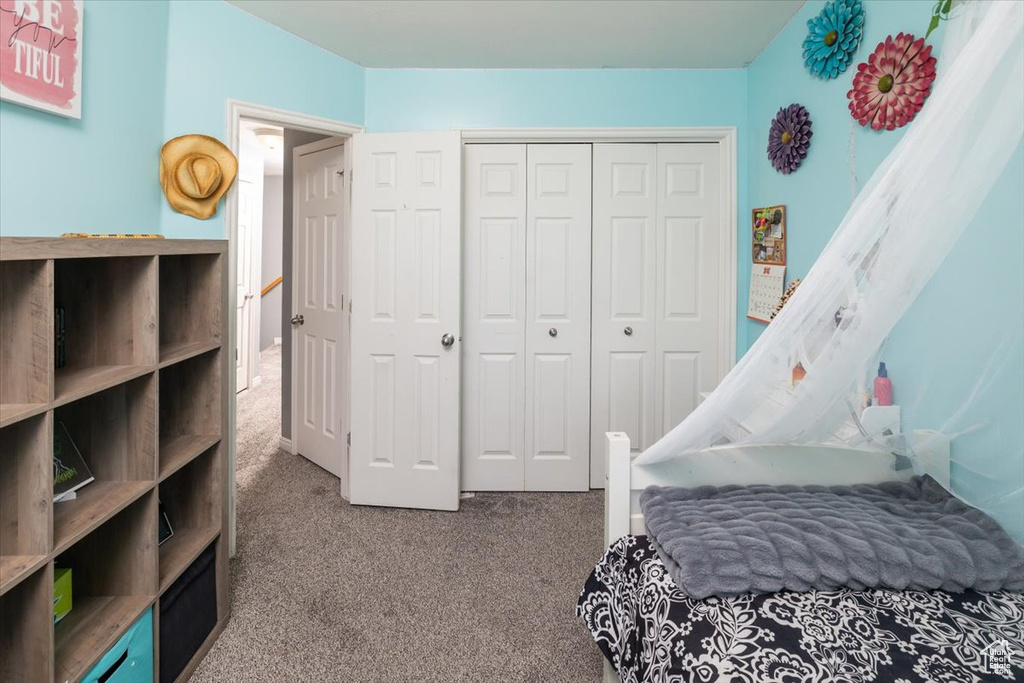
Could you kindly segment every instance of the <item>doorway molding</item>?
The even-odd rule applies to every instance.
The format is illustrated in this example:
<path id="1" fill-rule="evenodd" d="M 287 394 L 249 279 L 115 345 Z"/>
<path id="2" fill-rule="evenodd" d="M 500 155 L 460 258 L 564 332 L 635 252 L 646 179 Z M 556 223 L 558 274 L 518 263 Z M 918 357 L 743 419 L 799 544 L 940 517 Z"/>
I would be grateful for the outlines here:
<path id="1" fill-rule="evenodd" d="M 237 158 L 240 151 L 241 119 L 245 118 L 285 128 L 344 138 L 364 132 L 364 126 L 228 98 L 226 102 L 226 145 Z M 234 312 L 237 304 L 237 286 L 238 194 L 237 183 L 233 183 L 226 196 L 224 212 L 228 244 L 229 289 L 228 318 L 228 349 L 236 348 L 238 334 Z M 236 535 L 237 399 L 234 372 L 229 374 L 228 429 L 228 538 L 229 555 L 233 558 L 236 554 Z M 290 447 L 294 441 L 287 440 Z"/>
<path id="2" fill-rule="evenodd" d="M 720 309 L 719 338 L 720 343 L 719 376 L 723 379 L 735 364 L 737 320 L 738 196 L 737 127 L 582 127 L 546 128 L 458 128 L 462 135 L 463 144 L 504 143 L 510 144 L 551 143 L 715 143 L 719 146 L 721 201 L 720 209 L 726 234 L 721 246 L 719 267 L 722 274 L 719 293 Z"/>

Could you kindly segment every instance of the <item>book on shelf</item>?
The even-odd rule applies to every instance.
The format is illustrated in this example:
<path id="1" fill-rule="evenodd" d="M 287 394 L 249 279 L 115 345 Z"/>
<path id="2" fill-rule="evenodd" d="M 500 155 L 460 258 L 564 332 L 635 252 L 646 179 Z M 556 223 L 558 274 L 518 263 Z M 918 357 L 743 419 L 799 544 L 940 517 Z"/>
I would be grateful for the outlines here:
<path id="1" fill-rule="evenodd" d="M 55 306 L 55 313 L 54 329 L 55 339 L 55 344 L 54 348 L 55 356 L 55 367 L 59 369 L 66 366 L 66 319 L 65 309 L 61 306 Z"/>
<path id="2" fill-rule="evenodd" d="M 67 494 L 77 490 L 94 480 L 93 476 L 79 450 L 63 422 L 58 422 L 54 431 L 53 456 L 53 493 L 55 503 L 64 498 Z"/>
<path id="3" fill-rule="evenodd" d="M 159 509 L 158 532 L 158 545 L 160 545 L 173 536 L 174 532 L 164 505 L 161 500 L 158 504 Z"/>

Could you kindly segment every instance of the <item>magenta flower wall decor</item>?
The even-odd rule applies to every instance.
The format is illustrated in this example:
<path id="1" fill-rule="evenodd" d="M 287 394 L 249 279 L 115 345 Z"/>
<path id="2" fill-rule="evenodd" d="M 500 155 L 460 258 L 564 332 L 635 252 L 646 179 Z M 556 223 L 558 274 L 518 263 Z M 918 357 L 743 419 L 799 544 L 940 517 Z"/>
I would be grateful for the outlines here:
<path id="1" fill-rule="evenodd" d="M 809 112 L 801 105 L 795 103 L 780 109 L 771 123 L 768 140 L 767 153 L 773 167 L 782 174 L 790 174 L 798 168 L 807 154 L 809 143 L 812 133 Z"/>
<path id="2" fill-rule="evenodd" d="M 875 130 L 893 130 L 910 122 L 922 108 L 936 75 L 936 60 L 931 53 L 933 49 L 920 38 L 900 32 L 894 39 L 891 35 L 878 45 L 866 62 L 859 64 L 850 90 L 847 94 L 851 115 L 863 126 L 868 125 Z"/>

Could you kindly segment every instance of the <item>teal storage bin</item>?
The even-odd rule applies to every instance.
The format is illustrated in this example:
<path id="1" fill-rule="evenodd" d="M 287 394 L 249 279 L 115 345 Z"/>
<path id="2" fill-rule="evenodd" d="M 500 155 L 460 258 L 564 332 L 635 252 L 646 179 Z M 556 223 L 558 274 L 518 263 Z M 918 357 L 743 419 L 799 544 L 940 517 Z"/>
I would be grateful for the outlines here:
<path id="1" fill-rule="evenodd" d="M 153 620 L 151 607 L 134 623 L 118 641 L 82 679 L 82 683 L 153 683 L 154 679 Z"/>

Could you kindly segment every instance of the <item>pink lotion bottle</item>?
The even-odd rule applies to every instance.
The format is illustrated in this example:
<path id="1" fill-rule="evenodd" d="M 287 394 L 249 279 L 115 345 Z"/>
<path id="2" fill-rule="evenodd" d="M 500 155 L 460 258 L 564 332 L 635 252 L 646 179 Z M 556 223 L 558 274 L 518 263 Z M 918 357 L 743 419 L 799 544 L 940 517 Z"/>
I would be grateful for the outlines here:
<path id="1" fill-rule="evenodd" d="M 889 406 L 893 405 L 893 391 L 891 381 L 888 377 L 886 364 L 882 361 L 879 365 L 878 374 L 874 381 L 874 405 L 881 406 Z"/>

